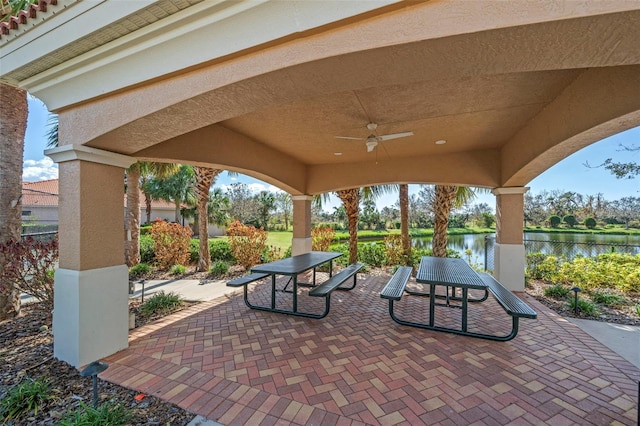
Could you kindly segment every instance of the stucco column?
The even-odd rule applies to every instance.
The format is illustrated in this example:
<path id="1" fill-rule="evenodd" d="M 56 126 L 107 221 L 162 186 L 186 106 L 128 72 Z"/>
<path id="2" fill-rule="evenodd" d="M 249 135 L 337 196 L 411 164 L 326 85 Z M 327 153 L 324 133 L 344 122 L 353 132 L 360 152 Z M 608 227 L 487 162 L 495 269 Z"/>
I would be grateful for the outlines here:
<path id="1" fill-rule="evenodd" d="M 524 291 L 524 275 L 526 267 L 525 254 L 523 239 L 524 209 L 524 195 L 529 187 L 506 187 L 504 188 L 496 188 L 492 191 L 496 198 L 496 242 L 494 250 L 494 277 L 512 291 Z"/>
<path id="2" fill-rule="evenodd" d="M 312 250 L 311 227 L 311 204 L 313 197 L 308 195 L 292 195 L 293 207 L 293 227 L 292 250 L 292 255 L 296 255 L 310 252 Z"/>
<path id="3" fill-rule="evenodd" d="M 82 146 L 67 145 L 44 152 L 59 164 L 59 266 L 54 275 L 54 309 L 53 316 L 54 356 L 77 368 L 128 347 L 128 270 L 124 261 L 124 170 L 137 160 L 129 157 Z"/>

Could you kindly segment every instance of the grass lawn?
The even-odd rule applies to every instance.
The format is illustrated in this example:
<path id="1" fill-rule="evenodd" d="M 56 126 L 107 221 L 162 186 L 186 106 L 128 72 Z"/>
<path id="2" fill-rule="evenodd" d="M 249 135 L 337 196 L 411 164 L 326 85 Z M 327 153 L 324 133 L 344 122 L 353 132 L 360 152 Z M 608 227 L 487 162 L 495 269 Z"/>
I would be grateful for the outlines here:
<path id="1" fill-rule="evenodd" d="M 269 231 L 267 237 L 266 244 L 280 249 L 283 254 L 292 244 L 292 237 L 293 233 L 290 231 Z"/>

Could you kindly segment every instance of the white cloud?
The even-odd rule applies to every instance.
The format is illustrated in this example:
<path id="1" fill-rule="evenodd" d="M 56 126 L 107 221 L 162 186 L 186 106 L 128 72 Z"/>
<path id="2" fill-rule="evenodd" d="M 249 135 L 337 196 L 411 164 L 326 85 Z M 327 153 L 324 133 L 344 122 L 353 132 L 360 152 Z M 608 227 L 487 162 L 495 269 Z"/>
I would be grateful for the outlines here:
<path id="1" fill-rule="evenodd" d="M 267 185 L 259 183 L 249 183 L 248 186 L 250 191 L 255 194 L 256 193 L 267 190 Z"/>
<path id="2" fill-rule="evenodd" d="M 25 160 L 23 164 L 23 180 L 32 182 L 51 179 L 58 179 L 58 165 L 53 162 L 49 157 L 45 157 L 40 160 Z"/>

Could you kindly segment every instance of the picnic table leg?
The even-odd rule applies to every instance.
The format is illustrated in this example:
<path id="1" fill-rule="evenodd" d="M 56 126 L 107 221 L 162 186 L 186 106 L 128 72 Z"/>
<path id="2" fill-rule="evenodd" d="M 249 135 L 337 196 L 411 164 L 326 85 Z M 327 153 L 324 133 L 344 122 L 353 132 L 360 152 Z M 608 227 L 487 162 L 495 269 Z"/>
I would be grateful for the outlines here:
<path id="1" fill-rule="evenodd" d="M 429 326 L 433 327 L 434 326 L 435 308 L 435 298 L 436 300 L 435 293 L 436 289 L 435 288 L 435 284 L 431 283 L 430 286 L 430 294 L 434 296 L 429 298 L 430 307 Z"/>
<path id="2" fill-rule="evenodd" d="M 271 307 L 273 309 L 275 309 L 276 299 L 276 281 L 275 274 L 272 274 L 272 280 Z M 247 287 L 246 285 L 245 288 Z"/>
<path id="3" fill-rule="evenodd" d="M 329 263 L 329 278 L 333 277 L 332 276 L 332 260 L 330 260 Z"/>
<path id="4" fill-rule="evenodd" d="M 314 267 L 313 270 L 313 280 L 312 282 L 314 287 L 316 284 L 316 267 Z"/>
<path id="5" fill-rule="evenodd" d="M 463 332 L 467 332 L 467 324 L 468 302 L 468 288 L 464 287 L 462 289 L 462 330 Z"/>
<path id="6" fill-rule="evenodd" d="M 293 312 L 296 313 L 297 313 L 297 289 L 298 285 L 297 280 L 297 275 L 294 275 L 293 278 Z"/>

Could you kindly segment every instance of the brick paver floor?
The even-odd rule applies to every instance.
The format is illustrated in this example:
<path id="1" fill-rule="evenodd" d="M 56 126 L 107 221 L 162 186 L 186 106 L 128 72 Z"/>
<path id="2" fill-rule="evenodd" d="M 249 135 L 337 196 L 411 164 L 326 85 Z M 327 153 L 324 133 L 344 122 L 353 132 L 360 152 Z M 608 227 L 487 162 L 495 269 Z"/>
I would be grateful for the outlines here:
<path id="1" fill-rule="evenodd" d="M 538 313 L 538 320 L 521 319 L 519 336 L 508 342 L 496 342 L 398 325 L 389 318 L 387 301 L 378 297 L 389 276 L 360 275 L 354 291 L 333 293 L 329 316 L 319 320 L 251 310 L 245 306 L 241 291 L 193 307 L 131 332 L 129 348 L 105 359 L 111 366 L 100 376 L 109 381 L 170 401 L 192 412 L 227 425 L 260 424 L 339 425 L 358 424 L 389 425 L 401 424 L 484 425 L 528 424 L 575 425 L 636 424 L 640 370 L 529 296 L 521 295 Z M 509 331 L 511 320 L 490 296 L 488 301 L 470 306 L 469 329 L 505 333 Z M 399 316 L 428 316 L 427 299 L 405 296 L 395 307 Z M 437 308 L 436 322 L 458 324 L 460 309 Z M 323 299 L 309 297 L 301 290 L 299 309 L 321 312 Z M 267 283 L 258 283 L 249 294 L 253 302 L 267 304 Z M 278 306 L 290 303 L 291 294 L 278 293 Z"/>

